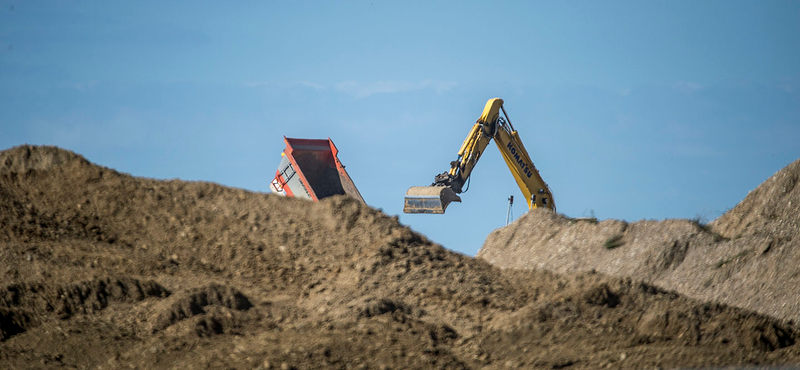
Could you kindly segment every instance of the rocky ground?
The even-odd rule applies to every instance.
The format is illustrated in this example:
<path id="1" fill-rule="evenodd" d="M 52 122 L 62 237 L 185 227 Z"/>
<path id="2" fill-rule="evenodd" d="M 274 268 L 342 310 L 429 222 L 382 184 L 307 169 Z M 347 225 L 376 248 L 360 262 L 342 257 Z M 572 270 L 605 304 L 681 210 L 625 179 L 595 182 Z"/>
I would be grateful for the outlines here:
<path id="1" fill-rule="evenodd" d="M 688 220 L 642 221 L 630 223 L 617 220 L 607 220 L 599 222 L 572 219 L 547 211 L 530 212 L 512 224 L 491 233 L 477 256 L 503 268 L 544 269 L 568 274 L 591 271 L 643 281 L 696 299 L 719 302 L 756 311 L 776 318 L 800 322 L 800 185 L 800 159 L 784 168 L 747 195 L 742 202 L 709 224 Z"/>
<path id="2" fill-rule="evenodd" d="M 662 253 L 675 255 L 634 264 L 628 259 L 653 252 L 633 250 L 635 245 L 651 245 L 630 235 L 647 226 L 607 220 L 598 224 L 575 222 L 557 214 L 532 212 L 514 224 L 548 222 L 565 229 L 550 238 L 565 240 L 558 247 L 579 249 L 599 242 L 598 255 L 620 254 L 616 266 L 630 266 L 629 271 L 578 268 L 591 254 L 561 270 L 551 263 L 530 259 L 524 267 L 492 260 L 489 247 L 503 236 L 512 249 L 516 239 L 502 230 L 491 236 L 478 259 L 447 251 L 382 213 L 347 197 L 332 197 L 316 203 L 235 189 L 209 183 L 141 179 L 90 163 L 79 155 L 54 147 L 21 146 L 0 152 L 0 362 L 3 368 L 103 368 L 364 369 L 479 369 L 533 368 L 550 369 L 631 369 L 800 364 L 800 327 L 787 319 L 796 315 L 797 304 L 784 299 L 788 309 L 762 309 L 721 299 L 726 291 L 711 299 L 665 285 L 656 278 L 688 263 L 696 246 L 730 243 L 703 267 L 712 271 L 708 291 L 732 289 L 718 274 L 727 272 L 733 278 L 747 261 L 791 257 L 792 240 L 777 232 L 768 244 L 740 246 L 738 239 L 773 237 L 738 231 L 739 224 L 721 219 L 708 227 L 681 220 L 643 238 L 676 240 L 676 246 Z M 776 300 L 769 289 L 741 293 L 765 302 Z M 775 270 L 777 280 L 798 264 L 789 260 Z M 573 228 L 585 242 L 577 243 L 562 235 Z M 620 239 L 604 246 L 609 238 L 593 234 L 602 231 Z M 743 280 L 737 289 L 750 289 L 755 283 Z M 643 271 L 662 271 L 649 279 Z M 762 219 L 754 215 L 751 227 Z"/>

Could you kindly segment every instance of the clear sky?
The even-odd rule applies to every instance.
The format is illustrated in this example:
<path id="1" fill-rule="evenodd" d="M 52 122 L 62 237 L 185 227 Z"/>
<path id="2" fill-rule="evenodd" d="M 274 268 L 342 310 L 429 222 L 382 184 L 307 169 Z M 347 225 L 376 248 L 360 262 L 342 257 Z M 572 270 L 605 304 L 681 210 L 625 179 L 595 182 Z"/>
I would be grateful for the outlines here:
<path id="1" fill-rule="evenodd" d="M 285 137 L 332 138 L 340 150 L 340 157 L 366 201 L 450 249 L 474 256 L 489 232 L 505 224 L 508 196 L 521 194 L 493 144 L 473 173 L 470 190 L 443 215 L 402 215 L 403 195 L 409 186 L 429 185 L 435 174 L 445 171 L 488 98 L 500 97 L 540 173 L 552 188 L 559 212 L 573 217 L 588 216 L 629 220 L 699 217 L 710 221 L 739 202 L 751 189 L 800 156 L 800 1 L 540 1 L 498 2 L 456 1 L 270 1 L 226 2 L 182 1 L 0 1 L 0 149 L 27 143 L 57 145 L 84 155 L 93 162 L 137 176 L 209 181 L 265 193 L 279 163 Z M 528 210 L 520 199 L 512 210 L 516 218 Z"/>

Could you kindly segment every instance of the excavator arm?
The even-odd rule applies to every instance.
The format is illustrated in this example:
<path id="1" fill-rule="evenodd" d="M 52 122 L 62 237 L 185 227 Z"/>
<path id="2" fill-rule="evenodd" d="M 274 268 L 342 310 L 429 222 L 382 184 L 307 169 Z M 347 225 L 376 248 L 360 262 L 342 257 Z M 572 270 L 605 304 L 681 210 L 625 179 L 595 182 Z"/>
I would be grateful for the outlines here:
<path id="1" fill-rule="evenodd" d="M 500 108 L 502 105 L 502 99 L 491 99 L 487 103 L 482 115 L 473 126 L 463 143 L 457 154 L 457 159 L 451 162 L 451 167 L 449 171 L 436 176 L 433 186 L 446 186 L 450 187 L 457 193 L 461 193 L 462 189 L 485 150 L 496 133 L 497 126 L 494 122 L 498 120 Z"/>
<path id="2" fill-rule="evenodd" d="M 544 182 L 529 156 L 521 141 L 517 132 L 512 129 L 508 130 L 509 125 L 503 125 L 498 131 L 495 137 L 495 141 L 508 167 L 512 173 L 516 181 L 528 204 L 529 209 L 543 207 L 555 210 L 555 203 L 551 192 L 548 185 Z"/>
<path id="3" fill-rule="evenodd" d="M 432 185 L 427 187 L 412 187 L 407 191 L 404 204 L 404 213 L 444 213 L 449 203 L 462 201 L 458 195 L 463 192 L 468 179 L 490 141 L 494 139 L 514 178 L 527 200 L 529 208 L 544 207 L 555 209 L 553 198 L 549 188 L 540 176 L 507 116 L 503 118 L 499 112 L 505 113 L 502 99 L 495 98 L 488 101 L 480 117 L 470 131 L 457 154 L 457 159 L 451 162 L 450 170 L 436 176 Z"/>

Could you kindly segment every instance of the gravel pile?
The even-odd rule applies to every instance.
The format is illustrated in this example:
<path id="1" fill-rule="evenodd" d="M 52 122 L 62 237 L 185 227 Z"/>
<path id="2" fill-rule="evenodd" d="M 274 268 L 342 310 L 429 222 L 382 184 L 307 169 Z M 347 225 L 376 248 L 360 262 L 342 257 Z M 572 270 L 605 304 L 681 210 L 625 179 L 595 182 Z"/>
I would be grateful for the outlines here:
<path id="1" fill-rule="evenodd" d="M 632 278 L 702 300 L 719 302 L 756 311 L 784 320 L 800 321 L 800 188 L 797 184 L 800 177 L 800 159 L 783 169 L 749 193 L 741 203 L 708 225 L 688 220 L 640 221 L 631 223 L 615 220 L 596 222 L 571 219 L 546 210 L 534 210 L 513 223 L 490 234 L 477 257 L 503 268 L 524 269 L 544 269 L 568 274 L 591 271 Z"/>

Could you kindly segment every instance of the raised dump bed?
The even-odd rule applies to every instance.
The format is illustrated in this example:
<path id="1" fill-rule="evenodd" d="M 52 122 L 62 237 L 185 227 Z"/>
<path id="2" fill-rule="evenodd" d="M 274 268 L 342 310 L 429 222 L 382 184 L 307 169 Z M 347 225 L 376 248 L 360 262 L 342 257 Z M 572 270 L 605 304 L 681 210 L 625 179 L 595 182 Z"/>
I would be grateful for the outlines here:
<path id="1" fill-rule="evenodd" d="M 315 201 L 334 195 L 348 195 L 362 202 L 365 202 L 338 157 L 338 150 L 330 138 L 326 139 L 300 139 L 284 137 L 286 147 L 281 155 L 282 157 L 274 178 L 270 185 L 271 192 L 285 196 L 308 199 Z"/>

